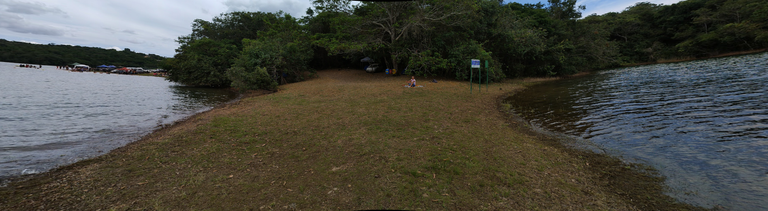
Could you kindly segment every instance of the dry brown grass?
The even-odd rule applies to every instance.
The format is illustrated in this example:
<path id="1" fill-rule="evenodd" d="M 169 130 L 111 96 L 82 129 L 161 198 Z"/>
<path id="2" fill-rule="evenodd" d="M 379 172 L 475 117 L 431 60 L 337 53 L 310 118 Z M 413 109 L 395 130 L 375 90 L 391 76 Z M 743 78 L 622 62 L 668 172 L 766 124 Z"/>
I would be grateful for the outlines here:
<path id="1" fill-rule="evenodd" d="M 428 83 L 432 78 L 418 78 L 421 88 L 404 88 L 407 78 L 365 73 L 357 70 L 327 70 L 318 72 L 319 77 L 303 82 L 281 86 L 278 93 L 253 96 L 193 117 L 176 125 L 156 132 L 137 142 L 102 156 L 17 182 L 0 189 L 0 210 L 121 210 L 138 209 L 161 210 L 258 210 L 281 209 L 311 210 L 401 209 L 428 210 L 634 210 L 638 209 L 623 192 L 612 189 L 610 176 L 594 172 L 595 163 L 526 130 L 524 123 L 510 121 L 506 113 L 499 111 L 499 99 L 507 94 L 524 88 L 519 80 L 493 84 L 469 95 L 469 83 L 442 79 L 437 83 Z"/>

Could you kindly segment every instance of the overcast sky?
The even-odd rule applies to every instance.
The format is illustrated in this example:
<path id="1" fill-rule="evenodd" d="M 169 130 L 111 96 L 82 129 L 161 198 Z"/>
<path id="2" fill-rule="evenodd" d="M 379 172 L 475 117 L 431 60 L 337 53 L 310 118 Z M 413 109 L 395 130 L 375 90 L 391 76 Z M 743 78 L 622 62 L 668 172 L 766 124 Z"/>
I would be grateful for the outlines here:
<path id="1" fill-rule="evenodd" d="M 117 49 L 121 50 L 128 48 L 136 52 L 155 54 L 172 58 L 178 45 L 174 40 L 180 36 L 191 34 L 191 22 L 196 19 L 210 20 L 222 13 L 237 11 L 252 11 L 275 12 L 281 10 L 296 17 L 304 16 L 306 11 L 311 5 L 311 0 L 119 0 L 0 0 L 0 39 L 45 44 L 52 43 Z M 595 13 L 618 12 L 643 0 L 579 0 L 577 4 L 586 6 L 583 16 Z M 644 0 L 652 3 L 669 5 L 681 0 Z M 524 0 L 515 2 L 526 3 L 536 3 L 541 1 Z"/>

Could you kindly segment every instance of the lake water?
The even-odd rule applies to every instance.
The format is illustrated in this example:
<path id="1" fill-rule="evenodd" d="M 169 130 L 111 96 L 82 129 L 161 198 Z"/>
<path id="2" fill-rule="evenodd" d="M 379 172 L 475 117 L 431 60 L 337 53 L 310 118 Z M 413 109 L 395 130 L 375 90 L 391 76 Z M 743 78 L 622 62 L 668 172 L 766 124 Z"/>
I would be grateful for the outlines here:
<path id="1" fill-rule="evenodd" d="M 507 99 L 517 113 L 536 127 L 566 135 L 581 142 L 631 162 L 647 164 L 656 168 L 662 176 L 667 177 L 668 194 L 684 202 L 705 207 L 722 206 L 730 210 L 768 210 L 768 53 L 669 64 L 663 64 L 615 69 L 600 72 L 584 77 L 561 80 L 536 85 Z"/>
<path id="2" fill-rule="evenodd" d="M 0 180 L 14 176 L 43 172 L 59 166 L 100 155 L 138 139 L 163 125 L 169 124 L 236 98 L 237 94 L 225 90 L 184 87 L 157 77 L 71 72 L 57 69 L 53 66 L 45 66 L 41 69 L 14 67 L 18 64 L 0 62 Z"/>

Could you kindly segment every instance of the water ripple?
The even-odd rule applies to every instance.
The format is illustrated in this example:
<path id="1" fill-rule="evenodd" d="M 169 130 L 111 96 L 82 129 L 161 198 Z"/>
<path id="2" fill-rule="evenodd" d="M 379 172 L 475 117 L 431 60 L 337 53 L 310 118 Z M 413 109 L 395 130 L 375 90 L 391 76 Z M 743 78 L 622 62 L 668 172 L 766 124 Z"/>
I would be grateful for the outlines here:
<path id="1" fill-rule="evenodd" d="M 735 210 L 768 210 L 768 203 L 763 202 L 768 195 L 768 108 L 768 53 L 689 62 L 623 68 L 600 72 L 584 78 L 571 79 L 537 85 L 508 99 L 518 113 L 534 125 L 588 140 L 629 160 L 645 163 L 656 167 L 667 179 L 667 183 L 671 188 L 669 194 L 685 202 L 707 207 L 719 205 Z"/>
<path id="2" fill-rule="evenodd" d="M 0 133 L 0 178 L 34 172 L 43 172 L 55 167 L 102 154 L 135 140 L 161 125 L 170 123 L 234 98 L 236 94 L 221 90 L 202 89 L 179 86 L 157 77 L 143 77 L 109 74 L 84 74 L 58 70 L 54 67 L 44 66 L 43 71 L 23 68 L 14 68 L 13 64 L 0 62 Z"/>

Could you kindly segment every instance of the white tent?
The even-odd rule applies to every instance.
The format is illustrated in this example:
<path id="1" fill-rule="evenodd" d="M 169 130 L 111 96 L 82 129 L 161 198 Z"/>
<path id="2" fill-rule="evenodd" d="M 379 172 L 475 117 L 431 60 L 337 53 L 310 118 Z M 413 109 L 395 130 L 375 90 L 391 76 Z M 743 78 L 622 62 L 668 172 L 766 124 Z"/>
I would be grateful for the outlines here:
<path id="1" fill-rule="evenodd" d="M 77 64 L 79 65 L 75 65 L 73 69 L 81 71 L 89 71 L 90 69 L 91 68 L 87 65 L 81 64 Z"/>

